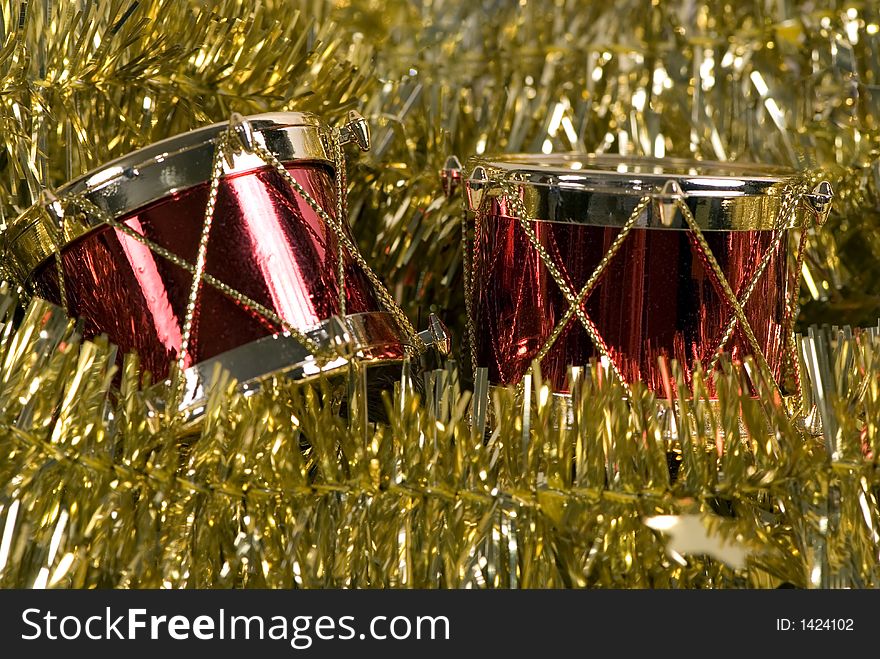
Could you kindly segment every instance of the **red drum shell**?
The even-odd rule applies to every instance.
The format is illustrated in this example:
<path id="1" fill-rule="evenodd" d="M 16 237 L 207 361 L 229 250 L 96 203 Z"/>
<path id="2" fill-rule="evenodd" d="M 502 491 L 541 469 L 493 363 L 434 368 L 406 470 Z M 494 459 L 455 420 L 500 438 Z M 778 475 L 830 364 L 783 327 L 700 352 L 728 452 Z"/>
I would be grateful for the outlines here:
<path id="1" fill-rule="evenodd" d="M 224 177 L 221 182 L 207 252 L 206 272 L 273 312 L 298 329 L 306 329 L 340 312 L 337 280 L 337 239 L 332 230 L 275 170 L 265 167 Z M 157 378 L 165 377 L 181 346 L 184 321 L 193 275 L 152 251 L 146 245 L 112 227 L 102 227 L 63 248 L 62 257 L 68 312 L 84 321 L 86 337 L 104 333 L 124 352 L 136 351 L 144 366 Z M 283 330 L 258 312 L 203 282 L 198 299 L 187 366 Z M 130 228 L 194 265 L 210 186 L 209 180 L 117 218 Z M 335 212 L 335 190 L 332 168 L 324 164 L 298 161 L 285 164 L 289 172 L 331 216 Z M 381 308 L 368 281 L 344 250 L 346 314 L 377 311 Z M 36 294 L 60 304 L 56 262 L 51 258 L 32 275 Z M 401 359 L 404 355 L 403 345 L 389 345 L 372 353 L 376 359 Z"/>
<path id="2" fill-rule="evenodd" d="M 684 368 L 689 383 L 695 360 L 708 365 L 733 312 L 691 230 L 634 227 L 583 307 L 597 328 L 622 376 L 629 382 L 643 381 L 660 394 L 665 393 L 663 376 L 657 358 L 677 359 Z M 477 218 L 474 260 L 474 321 L 477 343 L 477 365 L 488 367 L 490 381 L 503 385 L 520 381 L 569 305 L 516 218 L 500 214 L 497 203 L 493 212 Z M 789 264 L 787 235 L 779 242 L 744 311 L 777 380 L 783 376 L 789 300 L 797 278 Z M 574 292 L 580 291 L 616 237 L 621 228 L 534 221 L 530 225 Z M 707 231 L 703 234 L 734 292 L 740 297 L 763 256 L 781 230 Z M 541 363 L 542 374 L 557 390 L 566 391 L 568 365 L 584 365 L 600 354 L 575 316 Z M 736 362 L 754 352 L 739 326 L 725 349 Z"/>
<path id="3" fill-rule="evenodd" d="M 568 368 L 604 358 L 629 383 L 641 381 L 662 396 L 675 395 L 669 369 L 660 364 L 673 358 L 681 365 L 688 387 L 698 360 L 706 368 L 715 357 L 734 315 L 734 307 L 712 265 L 713 259 L 739 301 L 752 286 L 752 294 L 742 308 L 757 344 L 752 345 L 738 321 L 722 349 L 736 362 L 761 352 L 777 382 L 785 386 L 791 378 L 789 344 L 793 322 L 791 312 L 798 285 L 793 256 L 794 228 L 802 226 L 811 207 L 803 198 L 810 182 L 799 172 L 752 163 L 727 163 L 664 158 L 569 153 L 545 155 L 519 154 L 471 159 L 464 194 L 474 226 L 471 324 L 474 332 L 476 365 L 487 367 L 490 381 L 498 385 L 518 383 L 544 348 L 571 307 L 557 279 L 576 297 L 600 266 L 625 225 L 631 221 L 632 227 L 581 306 L 586 322 L 573 315 L 540 362 L 543 377 L 559 391 L 567 392 Z"/>

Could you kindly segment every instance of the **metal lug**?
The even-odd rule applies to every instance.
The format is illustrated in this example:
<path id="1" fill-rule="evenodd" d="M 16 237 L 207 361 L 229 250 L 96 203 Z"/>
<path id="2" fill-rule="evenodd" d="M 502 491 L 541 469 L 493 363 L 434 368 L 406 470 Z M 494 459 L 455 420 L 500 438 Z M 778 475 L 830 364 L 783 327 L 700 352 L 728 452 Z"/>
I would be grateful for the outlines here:
<path id="1" fill-rule="evenodd" d="M 352 142 L 356 144 L 360 150 L 365 152 L 370 150 L 371 146 L 370 129 L 368 124 L 364 117 L 357 112 L 352 110 L 348 115 L 348 122 L 339 129 L 339 136 L 340 144 L 346 144 Z"/>
<path id="2" fill-rule="evenodd" d="M 230 127 L 233 133 L 236 137 L 242 148 L 248 153 L 253 153 L 255 144 L 253 128 L 248 120 L 238 113 L 232 113 L 230 120 Z"/>
<path id="3" fill-rule="evenodd" d="M 678 201 L 684 198 L 684 194 L 678 182 L 675 180 L 669 179 L 664 185 L 662 189 L 660 198 L 657 200 L 659 208 L 660 219 L 663 226 L 672 226 L 678 210 Z"/>
<path id="4" fill-rule="evenodd" d="M 479 209 L 483 199 L 484 194 L 489 184 L 489 177 L 484 167 L 480 166 L 476 166 L 472 172 L 466 184 L 466 192 L 469 210 L 476 212 Z"/>
<path id="5" fill-rule="evenodd" d="M 804 196 L 804 200 L 807 206 L 816 216 L 817 225 L 821 226 L 826 222 L 831 210 L 831 206 L 834 194 L 831 184 L 827 181 L 822 181 L 814 187 L 812 191 Z"/>
<path id="6" fill-rule="evenodd" d="M 451 351 L 452 343 L 451 334 L 445 325 L 436 314 L 430 313 L 428 319 L 428 328 L 418 333 L 418 337 L 424 342 L 427 347 L 432 347 L 443 356 L 448 356 Z"/>

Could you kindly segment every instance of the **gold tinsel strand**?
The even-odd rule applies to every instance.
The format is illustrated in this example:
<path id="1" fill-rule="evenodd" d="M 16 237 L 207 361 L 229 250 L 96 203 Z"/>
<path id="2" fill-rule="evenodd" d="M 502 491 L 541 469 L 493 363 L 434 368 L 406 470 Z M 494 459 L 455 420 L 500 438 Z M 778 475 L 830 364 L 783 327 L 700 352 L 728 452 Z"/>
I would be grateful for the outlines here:
<path id="1" fill-rule="evenodd" d="M 125 0 L 60 2 L 4 0 L 0 4 L 0 124 L 2 131 L 3 175 L 0 179 L 0 228 L 37 198 L 43 187 L 55 188 L 88 170 L 139 147 L 207 123 L 227 120 L 232 112 L 246 114 L 291 109 L 315 112 L 332 121 L 356 105 L 372 83 L 369 48 L 352 46 L 327 16 L 331 5 L 328 0 L 265 0 L 255 3 L 232 0 L 198 2 L 175 0 Z"/>
<path id="2" fill-rule="evenodd" d="M 388 81 L 366 106 L 376 130 L 375 148 L 352 179 L 365 183 L 353 189 L 353 225 L 413 316 L 432 310 L 446 313 L 450 326 L 462 327 L 463 309 L 458 233 L 459 203 L 446 201 L 436 173 L 452 153 L 463 161 L 473 154 L 578 150 L 718 160 L 743 160 L 821 171 L 838 192 L 828 229 L 813 237 L 806 262 L 802 327 L 814 322 L 870 324 L 880 308 L 877 232 L 880 128 L 876 73 L 880 64 L 880 11 L 874 2 L 828 2 L 823 9 L 810 2 L 617 2 L 612 5 L 565 0 L 554 3 L 432 0 L 420 4 L 353 0 L 337 8 L 340 23 L 353 26 L 377 45 L 377 69 Z"/>
<path id="3" fill-rule="evenodd" d="M 679 399 L 672 412 L 640 385 L 627 403 L 619 383 L 591 367 L 572 406 L 560 404 L 535 373 L 528 380 L 530 405 L 513 389 L 493 390 L 490 403 L 495 421 L 485 436 L 470 417 L 470 391 L 460 391 L 453 365 L 431 375 L 445 383 L 423 402 L 405 385 L 387 397 L 388 424 L 363 424 L 361 389 L 354 386 L 347 419 L 338 414 L 344 382 L 313 385 L 277 383 L 246 399 L 230 386 L 213 390 L 202 430 L 183 439 L 174 419 L 156 416 L 141 385 L 136 360 L 126 360 L 120 390 L 112 388 L 115 350 L 104 342 L 83 342 L 57 308 L 35 299 L 17 329 L 11 321 L 15 301 L 4 295 L 0 355 L 0 585 L 78 587 L 744 587 L 832 585 L 876 586 L 879 514 L 876 457 L 880 448 L 880 341 L 872 332 L 826 341 L 833 373 L 826 426 L 837 428 L 831 454 L 821 439 L 806 438 L 750 363 L 745 370 L 728 366 L 717 375 L 718 402 L 707 401 L 703 376 L 697 375 L 693 392 L 686 391 L 679 372 Z M 709 537 L 738 546 L 749 556 L 744 568 L 735 569 L 709 556 L 668 554 L 665 537 L 644 524 L 649 516 L 701 514 Z M 758 387 L 759 399 L 747 394 L 746 376 Z"/>

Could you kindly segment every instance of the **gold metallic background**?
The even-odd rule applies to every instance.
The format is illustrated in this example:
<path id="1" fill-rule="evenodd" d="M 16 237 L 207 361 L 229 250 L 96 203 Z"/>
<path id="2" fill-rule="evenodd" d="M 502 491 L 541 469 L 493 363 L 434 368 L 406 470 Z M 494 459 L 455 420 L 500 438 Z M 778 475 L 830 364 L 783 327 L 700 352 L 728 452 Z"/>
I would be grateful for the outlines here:
<path id="1" fill-rule="evenodd" d="M 762 396 L 743 398 L 739 368 L 719 375 L 717 406 L 701 400 L 658 414 L 658 401 L 639 387 L 628 404 L 616 383 L 586 376 L 572 425 L 535 372 L 519 391 L 497 390 L 489 407 L 496 424 L 485 443 L 481 423 L 470 424 L 469 393 L 451 369 L 428 373 L 428 400 L 420 401 L 404 387 L 393 401 L 389 426 L 363 423 L 365 398 L 354 392 L 340 418 L 334 392 L 282 385 L 246 399 L 227 388 L 214 391 L 201 433 L 183 442 L 175 420 L 150 416 L 136 363 L 129 359 L 119 393 L 111 392 L 113 349 L 104 342 L 81 343 L 74 325 L 36 304 L 21 321 L 13 319 L 14 298 L 2 297 L 0 340 L 0 586 L 146 587 L 237 586 L 608 587 L 877 586 L 880 539 L 876 461 L 880 447 L 880 348 L 872 334 L 812 337 L 822 378 L 812 398 L 825 435 L 819 437 L 798 426 L 748 363 Z M 802 327 L 813 321 L 873 325 L 880 303 L 877 140 L 878 8 L 870 2 L 683 2 L 378 1 L 374 2 L 125 0 L 65 2 L 3 0 L 0 42 L 0 222 L 8 223 L 39 194 L 110 158 L 198 124 L 269 109 L 312 110 L 332 122 L 356 105 L 372 121 L 375 148 L 350 166 L 351 217 L 362 248 L 414 320 L 435 308 L 462 328 L 459 204 L 442 195 L 437 174 L 447 156 L 570 149 L 768 162 L 818 170 L 834 183 L 838 196 L 827 230 L 817 236 L 806 262 Z M 712 552 L 689 555 L 644 521 L 659 514 L 700 514 L 711 544 L 737 547 L 749 557 L 745 567 L 731 566 Z"/>

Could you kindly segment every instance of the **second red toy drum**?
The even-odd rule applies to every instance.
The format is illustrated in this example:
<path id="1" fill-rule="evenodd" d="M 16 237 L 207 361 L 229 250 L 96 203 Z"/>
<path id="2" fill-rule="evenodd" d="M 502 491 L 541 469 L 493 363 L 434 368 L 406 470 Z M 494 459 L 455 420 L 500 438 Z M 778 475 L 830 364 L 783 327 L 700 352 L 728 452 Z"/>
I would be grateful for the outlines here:
<path id="1" fill-rule="evenodd" d="M 491 383 L 516 384 L 538 358 L 544 376 L 559 391 L 566 392 L 568 368 L 600 359 L 626 382 L 642 381 L 661 394 L 665 389 L 659 358 L 676 359 L 689 377 L 697 360 L 707 367 L 722 350 L 738 362 L 749 354 L 764 360 L 777 380 L 783 380 L 798 285 L 796 231 L 814 213 L 825 213 L 831 194 L 827 183 L 813 189 L 799 174 L 765 167 L 659 159 L 641 159 L 567 154 L 551 156 L 507 156 L 496 160 L 476 159 L 470 162 L 464 186 L 472 228 L 470 321 L 476 366 L 487 367 Z M 739 304 L 748 326 L 734 309 Z"/>

